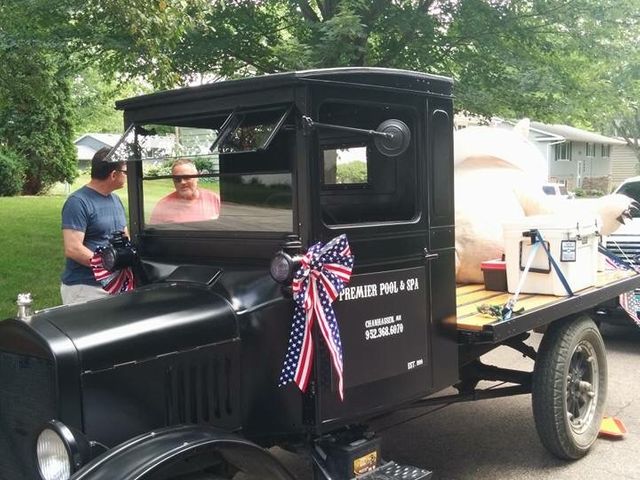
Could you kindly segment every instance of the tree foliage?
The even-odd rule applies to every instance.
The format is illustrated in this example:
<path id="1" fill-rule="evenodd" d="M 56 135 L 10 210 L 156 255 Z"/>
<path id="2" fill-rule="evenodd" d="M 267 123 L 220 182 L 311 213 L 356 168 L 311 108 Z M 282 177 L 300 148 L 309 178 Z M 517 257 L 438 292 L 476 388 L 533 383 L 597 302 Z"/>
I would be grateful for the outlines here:
<path id="1" fill-rule="evenodd" d="M 626 142 L 629 147 L 631 148 L 640 162 L 640 108 L 637 107 L 630 109 L 630 112 L 617 118 L 614 122 L 617 132 Z"/>
<path id="2" fill-rule="evenodd" d="M 137 82 L 131 81 L 123 84 L 100 74 L 95 67 L 88 67 L 75 75 L 71 80 L 71 100 L 74 117 L 74 137 L 89 133 L 114 133 L 123 131 L 123 121 L 122 112 L 115 109 L 115 100 L 134 96 L 149 92 L 149 87 Z"/>
<path id="3" fill-rule="evenodd" d="M 3 66 L 3 80 L 0 84 L 0 95 L 3 99 L 0 115 L 0 136 L 2 143 L 21 155 L 25 159 L 26 169 L 26 178 L 22 191 L 26 194 L 35 194 L 45 191 L 57 181 L 72 181 L 76 175 L 76 153 L 72 138 L 73 127 L 68 78 L 49 55 L 33 49 L 16 46 L 9 51 L 0 51 L 0 61 Z"/>
<path id="4" fill-rule="evenodd" d="M 128 82 L 144 79 L 158 89 L 191 83 L 197 77 L 209 79 L 324 67 L 367 66 L 401 68 L 452 76 L 456 83 L 456 109 L 507 117 L 530 117 L 547 122 L 559 122 L 609 132 L 615 120 L 631 115 L 640 90 L 640 7 L 637 0 L 217 0 L 56 0 L 4 0 L 0 5 L 0 44 L 7 52 L 12 42 L 30 46 L 49 60 L 46 78 L 60 82 L 55 89 L 60 102 L 71 80 L 78 118 L 99 129 L 91 114 L 113 90 L 96 84 L 77 84 L 78 74 L 94 65 L 108 78 Z"/>
<path id="5" fill-rule="evenodd" d="M 6 147 L 0 147 L 0 196 L 13 196 L 20 193 L 25 179 L 25 166 L 24 159 L 17 153 Z"/>
<path id="6" fill-rule="evenodd" d="M 637 50 L 639 8 L 634 0 L 231 0 L 215 2 L 166 0 L 110 0 L 108 8 L 121 14 L 112 16 L 102 1 L 92 0 L 78 16 L 78 23 L 95 26 L 85 40 L 107 58 L 109 66 L 148 78 L 158 86 L 171 86 L 191 78 L 193 74 L 206 72 L 214 76 L 232 77 L 309 68 L 345 66 L 372 66 L 401 68 L 450 75 L 456 80 L 457 108 L 488 115 L 529 116 L 545 121 L 558 121 L 579 126 L 602 126 L 623 107 L 629 95 L 629 71 L 623 66 Z"/>
<path id="7" fill-rule="evenodd" d="M 35 194 L 45 191 L 57 181 L 72 181 L 76 175 L 76 159 L 75 148 L 72 142 L 72 114 L 70 105 L 69 72 L 70 63 L 65 50 L 66 41 L 53 35 L 42 22 L 64 19 L 64 12 L 53 5 L 47 11 L 40 2 L 22 2 L 15 0 L 5 0 L 0 6 L 0 23 L 4 29 L 0 33 L 0 63 L 3 67 L 0 79 L 0 143 L 22 156 L 25 163 L 26 177 L 21 191 L 26 194 Z"/>

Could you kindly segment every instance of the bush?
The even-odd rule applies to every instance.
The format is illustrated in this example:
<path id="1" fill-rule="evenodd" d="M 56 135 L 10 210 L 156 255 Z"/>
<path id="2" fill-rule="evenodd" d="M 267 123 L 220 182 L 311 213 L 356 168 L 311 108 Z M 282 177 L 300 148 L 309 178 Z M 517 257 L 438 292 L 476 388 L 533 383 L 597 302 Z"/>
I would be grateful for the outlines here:
<path id="1" fill-rule="evenodd" d="M 597 189 L 590 189 L 576 188 L 574 192 L 575 196 L 578 198 L 597 198 L 602 196 L 606 193 L 601 190 Z"/>
<path id="2" fill-rule="evenodd" d="M 344 184 L 361 184 L 367 182 L 367 164 L 360 161 L 353 161 L 342 164 L 337 167 L 336 177 L 337 183 Z"/>
<path id="3" fill-rule="evenodd" d="M 4 147 L 0 147 L 0 196 L 14 196 L 22 192 L 26 176 L 26 168 L 25 161 L 21 156 L 11 149 Z"/>

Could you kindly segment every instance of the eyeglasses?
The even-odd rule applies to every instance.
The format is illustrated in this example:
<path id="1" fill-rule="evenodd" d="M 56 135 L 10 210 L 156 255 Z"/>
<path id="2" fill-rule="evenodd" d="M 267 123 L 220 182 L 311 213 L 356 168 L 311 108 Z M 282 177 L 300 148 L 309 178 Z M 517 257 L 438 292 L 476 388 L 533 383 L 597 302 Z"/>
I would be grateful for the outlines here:
<path id="1" fill-rule="evenodd" d="M 127 169 L 116 169 L 115 171 L 123 173 L 126 175 L 127 173 Z"/>

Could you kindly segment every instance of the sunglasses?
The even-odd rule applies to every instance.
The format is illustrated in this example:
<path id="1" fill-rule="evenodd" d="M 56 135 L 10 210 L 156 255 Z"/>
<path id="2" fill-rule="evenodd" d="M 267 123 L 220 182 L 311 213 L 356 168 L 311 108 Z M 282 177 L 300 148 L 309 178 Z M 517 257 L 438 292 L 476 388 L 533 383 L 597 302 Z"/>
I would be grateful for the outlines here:
<path id="1" fill-rule="evenodd" d="M 182 181 L 182 180 L 186 180 L 187 181 L 194 178 L 198 178 L 198 175 L 175 175 L 177 176 L 172 176 L 172 178 L 173 182 L 178 183 Z"/>

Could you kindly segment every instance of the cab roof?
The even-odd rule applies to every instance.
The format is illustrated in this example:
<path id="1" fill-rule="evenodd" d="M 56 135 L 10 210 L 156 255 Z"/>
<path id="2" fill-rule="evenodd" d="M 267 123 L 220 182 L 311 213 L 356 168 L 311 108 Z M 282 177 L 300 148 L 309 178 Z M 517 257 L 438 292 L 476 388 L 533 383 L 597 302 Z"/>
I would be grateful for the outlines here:
<path id="1" fill-rule="evenodd" d="M 122 110 L 133 110 L 159 104 L 196 100 L 219 96 L 257 92 L 280 87 L 294 86 L 298 84 L 311 83 L 360 85 L 369 88 L 379 88 L 398 91 L 408 91 L 446 97 L 452 97 L 453 81 L 449 78 L 441 76 L 405 70 L 367 67 L 350 67 L 346 68 L 321 69 L 272 74 L 234 80 L 222 81 L 195 87 L 188 87 L 135 97 L 116 102 L 116 108 Z"/>

